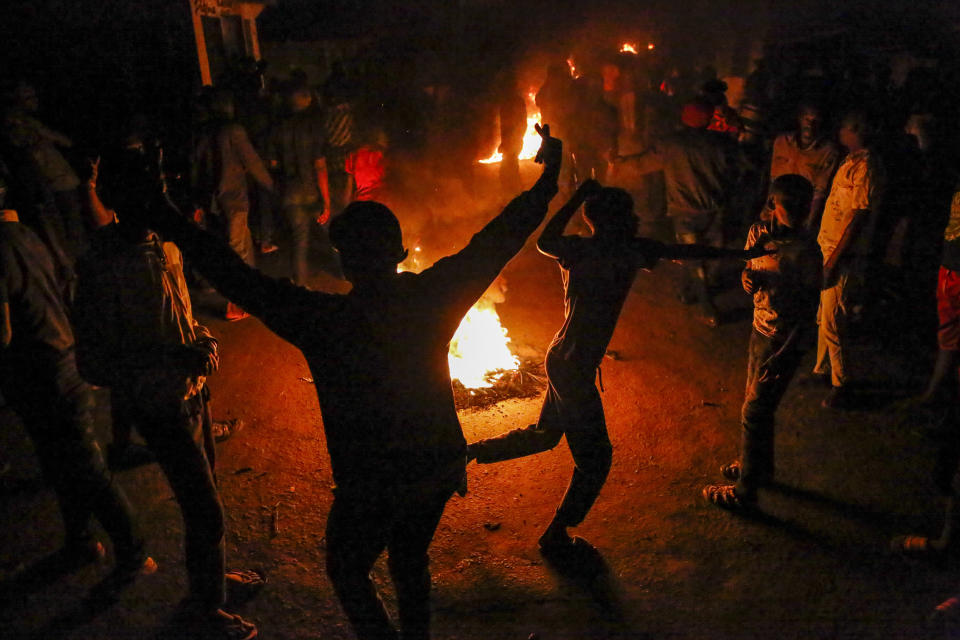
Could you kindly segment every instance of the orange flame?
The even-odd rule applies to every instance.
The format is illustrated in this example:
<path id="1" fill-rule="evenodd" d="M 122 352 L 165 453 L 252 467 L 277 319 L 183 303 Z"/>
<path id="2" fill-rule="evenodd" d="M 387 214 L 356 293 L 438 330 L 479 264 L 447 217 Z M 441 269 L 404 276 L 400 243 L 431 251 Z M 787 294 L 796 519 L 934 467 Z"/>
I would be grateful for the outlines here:
<path id="1" fill-rule="evenodd" d="M 519 369 L 519 360 L 509 349 L 510 338 L 501 323 L 495 307 L 495 296 L 488 291 L 465 315 L 451 341 L 448 354 L 448 363 L 451 379 L 456 379 L 468 389 L 491 387 L 504 372 Z M 418 272 L 424 268 L 421 247 L 415 246 L 406 260 L 397 267 L 397 272 L 412 271 Z"/>
<path id="2" fill-rule="evenodd" d="M 621 45 L 620 52 L 625 53 L 638 54 L 638 47 L 637 43 L 626 42 Z"/>
<path id="3" fill-rule="evenodd" d="M 527 95 L 527 110 L 528 114 L 533 114 L 527 116 L 527 125 L 523 137 L 522 148 L 518 157 L 521 160 L 534 159 L 540 147 L 542 139 L 535 129 L 535 125 L 542 124 L 540 111 L 536 108 L 535 101 L 535 93 L 531 90 Z M 501 162 L 503 157 L 499 151 L 495 150 L 493 154 L 487 158 L 480 160 L 480 164 L 493 164 Z"/>
<path id="4" fill-rule="evenodd" d="M 448 357 L 451 378 L 459 380 L 466 388 L 479 388 L 490 387 L 505 371 L 519 369 L 519 359 L 511 353 L 506 329 L 502 326 L 493 302 L 482 297 L 466 314 L 451 341 Z"/>

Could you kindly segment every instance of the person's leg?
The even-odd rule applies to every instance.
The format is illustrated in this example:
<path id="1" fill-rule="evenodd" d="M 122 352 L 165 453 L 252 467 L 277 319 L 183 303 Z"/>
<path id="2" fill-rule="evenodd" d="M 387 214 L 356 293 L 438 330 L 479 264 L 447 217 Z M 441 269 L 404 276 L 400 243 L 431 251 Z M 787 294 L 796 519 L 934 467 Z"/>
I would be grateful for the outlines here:
<path id="1" fill-rule="evenodd" d="M 473 443 L 468 448 L 468 456 L 481 464 L 498 462 L 528 456 L 547 451 L 555 447 L 563 436 L 563 428 L 560 396 L 548 377 L 548 388 L 538 422 L 500 435 Z"/>
<path id="2" fill-rule="evenodd" d="M 306 206 L 289 205 L 283 208 L 291 236 L 291 269 L 294 282 L 299 285 L 305 285 L 309 275 L 309 268 L 308 263 L 311 222 L 311 214 Z"/>
<path id="3" fill-rule="evenodd" d="M 255 266 L 255 258 L 252 243 L 252 239 L 248 221 L 248 211 L 245 210 L 239 211 L 232 210 L 225 213 L 226 218 L 225 223 L 227 240 L 230 247 L 245 263 L 251 266 Z"/>
<path id="4" fill-rule="evenodd" d="M 714 327 L 719 324 L 719 315 L 710 294 L 705 260 L 687 260 L 683 262 L 684 268 L 684 280 L 680 296 L 681 300 L 686 303 L 698 304 L 700 320 L 709 326 Z M 674 217 L 674 222 L 676 234 L 676 239 L 679 244 L 698 244 L 703 243 L 705 238 L 704 234 L 711 228 L 717 215 L 710 213 Z"/>
<path id="5" fill-rule="evenodd" d="M 75 260 L 86 252 L 87 245 L 86 232 L 83 221 L 83 210 L 79 192 L 77 189 L 53 192 L 56 206 L 60 213 L 63 225 L 67 250 Z"/>
<path id="6" fill-rule="evenodd" d="M 10 394 L 34 443 L 44 476 L 52 485 L 57 496 L 64 522 L 66 549 L 82 553 L 95 543 L 89 527 L 91 514 L 96 516 L 113 542 L 118 568 L 138 568 L 143 560 L 143 541 L 137 529 L 132 509 L 126 495 L 107 470 L 100 445 L 93 436 L 93 399 L 89 388 L 81 379 L 69 357 L 59 366 L 53 381 L 34 380 L 23 393 Z"/>
<path id="7" fill-rule="evenodd" d="M 831 370 L 831 383 L 833 387 L 841 387 L 847 382 L 844 361 L 844 355 L 841 343 L 841 326 L 845 316 L 843 303 L 842 276 L 841 281 L 833 286 L 823 290 L 821 294 L 818 339 L 818 369 L 814 372 L 825 373 L 820 365 L 829 363 Z"/>
<path id="8" fill-rule="evenodd" d="M 772 361 L 770 357 L 779 352 L 782 345 L 779 340 L 773 340 L 755 331 L 751 334 L 748 379 L 752 381 L 746 392 L 742 410 L 741 455 L 741 470 L 736 489 L 738 495 L 749 500 L 755 497 L 757 489 L 770 483 L 774 476 L 774 419 L 776 410 L 800 363 L 802 352 L 796 349 L 790 349 L 777 355 Z"/>
<path id="9" fill-rule="evenodd" d="M 359 640 L 378 640 L 399 638 L 391 623 L 369 575 L 371 568 L 387 544 L 395 512 L 393 490 L 385 488 L 381 490 L 353 490 L 337 487 L 334 491 L 334 500 L 327 518 L 326 535 L 326 569 L 339 600 Z"/>
<path id="10" fill-rule="evenodd" d="M 225 566 L 224 523 L 223 511 L 210 465 L 202 447 L 202 432 L 199 414 L 195 411 L 185 418 L 176 406 L 165 412 L 141 412 L 137 424 L 168 480 L 181 509 L 185 533 L 185 558 L 190 587 L 190 603 L 204 615 L 211 615 L 217 612 L 223 604 L 225 596 L 224 573 Z"/>
<path id="11" fill-rule="evenodd" d="M 572 425 L 566 431 L 567 442 L 575 463 L 573 475 L 553 521 L 558 525 L 565 528 L 579 525 L 585 518 L 594 503 L 606 481 L 612 461 L 612 447 L 608 435 L 599 394 L 594 387 L 577 415 L 578 425 Z"/>
<path id="12" fill-rule="evenodd" d="M 399 515 L 391 528 L 388 546 L 388 566 L 397 592 L 401 634 L 401 640 L 429 640 L 430 616 L 429 596 L 431 585 L 428 549 L 447 502 L 458 485 L 456 476 L 427 484 L 419 483 L 417 487 L 404 488 L 398 494 Z"/>

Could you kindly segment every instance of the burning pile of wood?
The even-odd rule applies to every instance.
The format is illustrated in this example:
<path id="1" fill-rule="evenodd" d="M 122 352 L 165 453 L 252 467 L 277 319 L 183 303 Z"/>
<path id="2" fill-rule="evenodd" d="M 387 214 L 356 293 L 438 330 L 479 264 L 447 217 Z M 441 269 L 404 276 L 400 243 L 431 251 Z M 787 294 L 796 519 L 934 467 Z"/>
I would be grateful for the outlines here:
<path id="1" fill-rule="evenodd" d="M 479 388 L 466 388 L 458 379 L 453 381 L 455 403 L 457 410 L 487 408 L 499 402 L 510 399 L 537 396 L 546 388 L 546 376 L 542 360 L 536 360 L 528 358 L 520 358 L 519 368 L 512 370 L 500 370 L 487 372 L 492 386 Z"/>

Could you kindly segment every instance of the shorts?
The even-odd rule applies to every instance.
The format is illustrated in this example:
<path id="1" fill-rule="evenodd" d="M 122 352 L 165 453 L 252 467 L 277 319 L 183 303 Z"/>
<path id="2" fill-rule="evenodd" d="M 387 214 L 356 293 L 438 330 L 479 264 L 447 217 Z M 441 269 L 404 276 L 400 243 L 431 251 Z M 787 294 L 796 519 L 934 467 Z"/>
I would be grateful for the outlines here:
<path id="1" fill-rule="evenodd" d="M 960 351 L 960 273 L 941 266 L 938 274 L 937 295 L 937 304 L 939 321 L 938 334 L 938 345 L 940 350 L 947 351 Z"/>

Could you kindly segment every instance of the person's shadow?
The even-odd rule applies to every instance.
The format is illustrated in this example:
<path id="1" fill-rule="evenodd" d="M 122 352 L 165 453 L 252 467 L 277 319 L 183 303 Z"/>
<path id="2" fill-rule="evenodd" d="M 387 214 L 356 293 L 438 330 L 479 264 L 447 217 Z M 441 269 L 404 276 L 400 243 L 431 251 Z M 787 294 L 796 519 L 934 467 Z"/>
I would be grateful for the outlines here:
<path id="1" fill-rule="evenodd" d="M 574 544 L 560 551 L 541 549 L 541 553 L 548 567 L 560 577 L 588 594 L 598 609 L 602 617 L 610 626 L 607 636 L 612 638 L 623 637 L 643 639 L 649 636 L 632 628 L 624 613 L 625 609 L 623 604 L 620 585 L 603 556 L 596 548 L 581 538 L 574 538 Z"/>

